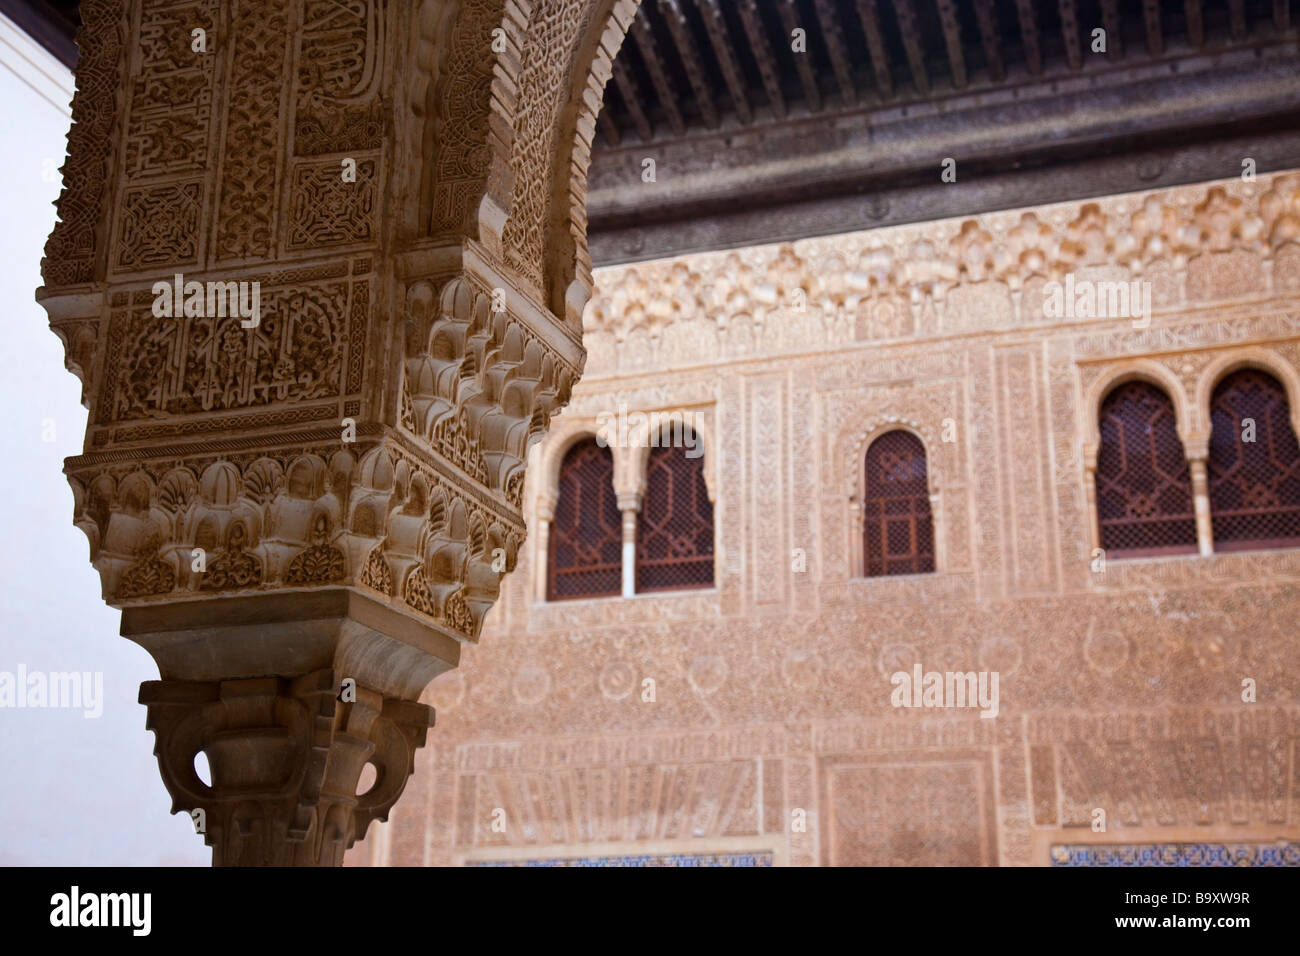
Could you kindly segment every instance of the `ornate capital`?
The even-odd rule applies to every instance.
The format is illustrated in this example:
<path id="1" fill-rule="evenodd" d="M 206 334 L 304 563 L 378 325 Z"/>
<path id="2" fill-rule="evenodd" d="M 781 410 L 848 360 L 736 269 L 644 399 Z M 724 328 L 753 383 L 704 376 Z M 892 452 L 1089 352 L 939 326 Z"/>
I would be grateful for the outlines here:
<path id="1" fill-rule="evenodd" d="M 173 800 L 173 812 L 188 811 L 213 852 L 214 865 L 340 865 L 345 850 L 364 835 L 372 819 L 384 820 L 404 788 L 434 715 L 428 706 L 388 697 L 326 669 L 293 679 L 267 678 L 209 681 L 151 681 L 141 685 L 140 702 L 148 707 L 147 727 L 156 734 L 155 751 L 163 778 Z M 204 784 L 195 770 L 195 758 L 200 751 L 208 757 L 212 783 Z M 368 763 L 375 768 L 374 783 L 363 793 L 357 793 L 362 771 Z"/>

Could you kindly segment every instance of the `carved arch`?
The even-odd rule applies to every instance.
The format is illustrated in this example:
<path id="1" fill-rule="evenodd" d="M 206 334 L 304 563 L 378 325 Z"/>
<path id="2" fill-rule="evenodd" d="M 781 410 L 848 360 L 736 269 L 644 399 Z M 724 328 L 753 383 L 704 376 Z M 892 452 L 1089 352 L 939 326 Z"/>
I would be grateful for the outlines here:
<path id="1" fill-rule="evenodd" d="M 717 507 L 717 471 L 719 457 L 711 410 L 692 409 L 679 409 L 674 412 L 648 412 L 647 415 L 657 414 L 671 418 L 675 415 L 683 416 L 683 427 L 691 428 L 702 450 L 704 480 L 710 502 Z M 646 437 L 641 437 L 624 452 L 627 467 L 622 475 L 619 470 L 619 459 L 616 453 L 616 480 L 622 479 L 619 485 L 620 492 L 633 492 L 639 497 L 644 490 L 646 472 L 651 446 Z M 684 416 L 691 416 L 687 422 Z"/>
<path id="2" fill-rule="evenodd" d="M 1183 384 L 1169 368 L 1151 359 L 1140 358 L 1118 362 L 1108 368 L 1088 389 L 1081 407 L 1084 420 L 1082 424 L 1083 454 L 1086 469 L 1090 472 L 1095 470 L 1101 441 L 1099 419 L 1102 403 L 1115 387 L 1133 380 L 1145 381 L 1159 388 L 1167 394 L 1174 407 L 1178 437 L 1186 449 L 1207 440 L 1208 430 L 1197 406 L 1192 405 Z"/>
<path id="3" fill-rule="evenodd" d="M 899 430 L 909 432 L 919 439 L 927 456 L 927 480 L 931 496 L 939 495 L 944 482 L 942 469 L 932 452 L 941 443 L 931 427 L 911 418 L 894 415 L 879 415 L 845 430 L 836 442 L 836 447 L 840 449 L 841 474 L 848 483 L 849 498 L 863 493 L 864 478 L 861 465 L 871 444 L 879 437 L 887 432 Z"/>
<path id="4" fill-rule="evenodd" d="M 925 453 L 927 479 L 934 544 L 934 571 L 929 573 L 941 573 L 947 569 L 947 525 L 943 517 L 943 473 L 933 452 L 942 445 L 931 427 L 909 417 L 883 413 L 842 431 L 836 442 L 848 505 L 849 529 L 849 571 L 853 578 L 865 577 L 866 563 L 863 550 L 866 477 L 864 465 L 869 448 L 877 439 L 890 432 L 899 431 L 909 433 L 919 440 Z"/>
<path id="5" fill-rule="evenodd" d="M 538 236 L 545 254 L 541 272 L 541 298 L 551 310 L 577 329 L 592 288 L 591 263 L 587 248 L 585 207 L 592 138 L 614 61 L 641 0 L 461 0 L 460 4 L 424 0 L 412 22 L 412 78 L 406 86 L 410 114 L 404 115 L 401 147 L 421 157 L 420 169 L 408 191 L 418 197 L 415 214 L 403 223 L 403 230 L 415 235 L 458 234 L 481 242 L 496 257 L 509 254 L 508 227 Z M 527 110 L 553 109 L 556 128 L 550 149 L 542 151 L 541 169 L 518 163 L 516 127 Z M 578 26 L 559 59 L 545 57 L 540 36 L 555 17 Z M 532 79 L 559 95 L 559 101 L 541 102 L 525 94 Z M 520 209 L 520 189 L 534 195 L 539 187 L 544 198 L 539 208 Z M 498 48 L 486 59 L 481 52 L 494 46 Z M 452 176 L 447 166 L 459 163 Z M 547 69 L 562 71 L 545 77 Z"/>
<path id="6" fill-rule="evenodd" d="M 1195 400 L 1195 406 L 1201 421 L 1209 424 L 1212 397 L 1216 387 L 1224 378 L 1244 368 L 1254 368 L 1272 375 L 1281 383 L 1286 393 L 1290 408 L 1290 420 L 1293 431 L 1300 438 L 1300 372 L 1277 353 L 1257 346 L 1249 346 L 1235 349 L 1215 359 L 1203 370 L 1197 382 Z M 1207 426 L 1206 431 L 1207 442 L 1209 430 Z"/>
<path id="7" fill-rule="evenodd" d="M 546 438 L 539 446 L 539 457 L 535 465 L 528 472 L 534 483 L 531 498 L 534 503 L 534 515 L 543 522 L 553 520 L 555 507 L 558 497 L 558 487 L 560 471 L 564 458 L 572 447 L 582 441 L 597 437 L 597 428 L 590 421 L 575 421 L 562 423 L 557 421 L 553 425 Z M 615 475 L 619 473 L 617 456 L 615 462 Z M 611 448 L 611 452 L 617 453 L 617 449 Z"/>

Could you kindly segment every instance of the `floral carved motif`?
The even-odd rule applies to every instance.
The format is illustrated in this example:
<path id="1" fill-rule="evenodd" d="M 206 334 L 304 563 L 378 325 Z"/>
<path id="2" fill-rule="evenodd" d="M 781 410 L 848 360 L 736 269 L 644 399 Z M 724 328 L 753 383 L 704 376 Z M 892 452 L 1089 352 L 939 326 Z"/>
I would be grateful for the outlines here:
<path id="1" fill-rule="evenodd" d="M 217 208 L 216 259 L 268 257 L 273 251 L 275 199 L 277 191 L 280 98 L 285 82 L 287 11 L 284 5 L 273 0 L 237 0 L 229 33 L 238 39 L 238 55 L 233 58 L 227 85 L 228 106 L 225 121 L 225 148 L 219 198 Z"/>

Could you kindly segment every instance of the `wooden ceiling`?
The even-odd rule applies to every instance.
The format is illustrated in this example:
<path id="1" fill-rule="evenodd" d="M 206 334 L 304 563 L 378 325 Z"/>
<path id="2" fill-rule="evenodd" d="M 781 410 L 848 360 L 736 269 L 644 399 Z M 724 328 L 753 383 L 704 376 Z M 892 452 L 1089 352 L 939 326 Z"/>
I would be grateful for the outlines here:
<path id="1" fill-rule="evenodd" d="M 600 121 L 600 145 L 617 146 L 629 138 L 646 143 L 682 137 L 699 130 L 717 130 L 727 122 L 740 126 L 806 115 L 909 102 L 1038 79 L 1062 72 L 1107 69 L 1119 63 L 1160 60 L 1272 41 L 1288 35 L 1292 24 L 1291 0 L 644 0 L 615 66 Z M 1107 57 L 1090 56 L 1093 28 L 1106 30 Z M 794 52 L 792 36 L 803 29 L 807 51 Z"/>
<path id="2" fill-rule="evenodd" d="M 857 230 L 1235 176 L 1248 156 L 1259 170 L 1300 167 L 1300 0 L 643 0 L 608 83 L 589 174 L 588 219 L 592 260 L 600 264 Z M 961 169 L 955 183 L 941 183 L 938 169 L 951 158 Z M 641 177 L 646 158 L 656 161 L 655 183 Z M 1105 51 L 1094 50 L 1094 29 L 1105 31 Z M 794 50 L 796 31 L 803 31 L 804 51 Z"/>

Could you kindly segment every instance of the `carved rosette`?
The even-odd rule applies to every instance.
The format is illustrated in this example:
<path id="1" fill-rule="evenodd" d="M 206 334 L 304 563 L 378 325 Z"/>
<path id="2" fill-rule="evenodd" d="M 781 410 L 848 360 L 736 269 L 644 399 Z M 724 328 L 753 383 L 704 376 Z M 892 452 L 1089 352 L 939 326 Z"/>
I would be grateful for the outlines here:
<path id="1" fill-rule="evenodd" d="M 269 678 L 201 682 L 153 681 L 142 684 L 139 701 L 148 707 L 147 727 L 156 735 L 155 754 L 175 812 L 189 812 L 219 866 L 340 865 L 345 851 L 364 835 L 372 819 L 385 820 L 413 771 L 414 752 L 423 745 L 435 714 L 426 705 L 390 698 L 362 686 L 344 687 L 336 672 L 324 669 L 295 679 Z M 208 759 L 212 782 L 202 782 L 195 769 L 195 758 L 201 751 Z M 357 793 L 365 765 L 374 766 L 374 783 L 363 793 Z"/>

